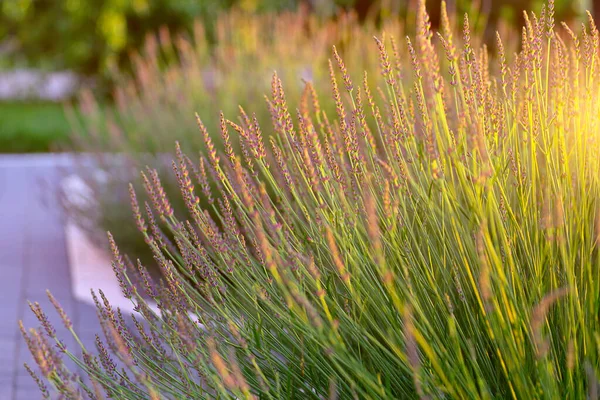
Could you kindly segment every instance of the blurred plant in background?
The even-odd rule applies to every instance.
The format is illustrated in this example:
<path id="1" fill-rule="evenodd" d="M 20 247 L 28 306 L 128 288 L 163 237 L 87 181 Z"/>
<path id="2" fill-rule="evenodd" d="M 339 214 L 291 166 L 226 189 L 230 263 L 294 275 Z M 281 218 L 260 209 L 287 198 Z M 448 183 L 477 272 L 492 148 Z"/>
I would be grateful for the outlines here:
<path id="1" fill-rule="evenodd" d="M 362 24 L 382 27 L 381 23 L 396 18 L 414 24 L 416 0 L 397 1 L 393 0 L 142 0 L 58 0 L 54 1 L 34 0 L 3 0 L 0 4 L 0 70 L 19 68 L 49 70 L 67 70 L 75 72 L 81 82 L 93 88 L 94 92 L 108 108 L 112 107 L 114 87 L 122 83 L 122 76 L 136 76 L 138 70 L 132 54 L 143 53 L 147 35 L 153 35 L 160 29 L 174 37 L 194 35 L 196 25 L 202 25 L 204 49 L 198 54 L 210 57 L 222 47 L 219 43 L 223 36 L 217 22 L 222 14 L 233 8 L 249 15 L 288 12 L 301 9 L 322 24 L 333 22 L 351 10 Z M 0 103 L 0 114 L 16 113 L 32 115 L 21 123 L 12 123 L 0 131 L 0 152 L 26 152 L 55 150 L 66 143 L 68 127 L 61 109 L 51 105 L 19 101 L 15 102 L 4 100 Z M 514 25 L 523 23 L 521 9 L 531 7 L 539 11 L 541 0 L 475 0 L 456 0 L 448 2 L 450 11 L 461 15 L 466 12 L 473 17 L 473 33 L 484 31 L 488 41 L 493 42 L 495 29 L 502 29 L 500 20 Z M 557 18 L 567 19 L 581 14 L 586 1 L 564 1 L 557 1 L 555 6 Z M 28 111 L 38 107 L 44 108 L 51 119 L 63 123 L 46 127 L 43 120 Z M 427 5 L 434 27 L 439 24 L 440 0 L 430 0 Z M 230 95 L 217 98 L 213 94 L 213 100 L 221 102 L 224 109 L 232 109 L 237 105 Z M 234 92 L 235 98 L 249 97 L 249 90 L 239 96 Z M 161 64 L 167 60 L 162 55 Z"/>
<path id="2" fill-rule="evenodd" d="M 85 75 L 109 77 L 112 68 L 126 66 L 129 53 L 141 47 L 147 34 L 157 31 L 162 26 L 174 32 L 191 32 L 195 20 L 200 20 L 207 28 L 208 38 L 213 38 L 212 22 L 219 13 L 236 5 L 249 12 L 278 11 L 295 8 L 303 1 L 295 0 L 101 0 L 95 1 L 79 0 L 38 1 L 34 0 L 3 0 L 0 5 L 0 42 L 12 43 L 8 59 L 15 65 L 34 65 L 52 69 L 70 69 Z M 319 3 L 330 3 L 329 7 L 316 7 L 315 10 L 334 9 L 335 1 L 319 1 Z M 343 0 L 339 4 L 351 3 Z"/>
<path id="3" fill-rule="evenodd" d="M 167 26 L 172 29 L 184 29 L 191 24 L 194 19 L 213 9 L 206 1 L 136 0 L 105 0 L 97 1 L 75 0 L 41 1 L 29 0 L 9 0 L 1 2 L 2 18 L 0 37 L 16 42 L 15 51 L 11 54 L 16 64 L 31 64 L 52 69 L 71 69 L 84 75 L 103 75 L 108 73 L 110 69 L 122 64 L 127 57 L 128 52 L 140 46 L 148 33 L 156 30 L 161 26 Z M 205 11 L 203 5 L 207 6 Z"/>
<path id="4" fill-rule="evenodd" d="M 362 20 L 379 14 L 387 16 L 406 14 L 415 1 L 367 0 L 99 0 L 95 1 L 75 0 L 40 1 L 36 0 L 2 0 L 0 7 L 0 43 L 13 50 L 4 55 L 3 65 L 34 65 L 52 69 L 69 69 L 85 75 L 109 77 L 112 68 L 127 66 L 129 53 L 140 49 L 147 34 L 157 31 L 161 27 L 166 27 L 174 33 L 192 32 L 195 21 L 199 20 L 204 26 L 209 41 L 213 43 L 218 39 L 213 22 L 220 13 L 234 7 L 253 13 L 293 10 L 303 6 L 322 18 L 334 16 L 341 9 L 355 9 Z M 483 0 L 474 1 L 458 0 L 449 3 L 460 15 L 464 12 L 483 12 L 495 19 L 502 13 L 516 20 L 520 14 L 520 10 L 541 4 L 541 0 L 503 0 L 499 1 Z M 581 1 L 557 1 L 556 10 L 560 17 L 572 13 Z M 430 1 L 428 5 L 435 21 L 440 1 Z"/>

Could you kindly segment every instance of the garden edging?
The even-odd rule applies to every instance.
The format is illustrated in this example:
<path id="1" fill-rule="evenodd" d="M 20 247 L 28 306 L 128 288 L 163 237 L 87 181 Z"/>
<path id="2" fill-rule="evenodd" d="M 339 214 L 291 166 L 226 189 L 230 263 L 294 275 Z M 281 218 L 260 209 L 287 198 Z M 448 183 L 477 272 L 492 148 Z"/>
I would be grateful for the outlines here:
<path id="1" fill-rule="evenodd" d="M 122 312 L 130 314 L 134 313 L 135 304 L 124 296 L 111 266 L 111 258 L 108 251 L 97 246 L 77 224 L 73 219 L 67 216 L 64 226 L 67 255 L 69 264 L 72 292 L 75 299 L 95 306 L 91 290 L 103 292 L 113 307 L 120 308 Z M 86 185 L 77 175 L 71 175 L 61 180 L 61 190 L 68 201 L 80 201 L 85 195 Z M 148 301 L 149 308 L 158 313 L 158 308 L 155 303 Z"/>

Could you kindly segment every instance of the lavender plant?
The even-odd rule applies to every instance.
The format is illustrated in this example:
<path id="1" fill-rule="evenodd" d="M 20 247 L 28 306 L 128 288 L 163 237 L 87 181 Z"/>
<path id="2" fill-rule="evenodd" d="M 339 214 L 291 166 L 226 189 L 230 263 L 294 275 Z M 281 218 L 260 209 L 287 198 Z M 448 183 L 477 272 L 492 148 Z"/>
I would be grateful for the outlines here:
<path id="1" fill-rule="evenodd" d="M 44 326 L 23 333 L 41 372 L 40 384 L 45 394 L 47 384 L 68 397 L 142 399 L 185 398 L 595 398 L 599 372 L 600 242 L 599 35 L 592 18 L 577 34 L 567 26 L 555 27 L 553 1 L 538 15 L 528 13 L 519 52 L 509 57 L 498 37 L 498 60 L 490 63 L 487 48 L 474 46 L 466 16 L 461 40 L 455 34 L 448 17 L 434 36 L 421 0 L 416 38 L 405 40 L 412 67 L 400 78 L 399 42 L 375 38 L 384 84 L 374 91 L 367 76 L 351 76 L 335 49 L 329 67 L 335 115 L 323 112 L 314 87 L 307 85 L 297 110 L 290 110 L 280 78 L 275 74 L 268 104 L 273 124 L 269 139 L 254 118 L 241 109 L 239 122 L 220 117 L 220 152 L 199 117 L 198 124 L 207 149 L 197 160 L 187 157 L 178 145 L 173 165 L 190 218 L 179 221 L 155 171 L 149 169 L 142 174 L 151 204 L 139 204 L 134 189 L 130 192 L 136 222 L 164 273 L 163 285 L 154 285 L 142 264 L 129 263 L 112 240 L 113 266 L 125 293 L 138 308 L 132 327 L 102 294 L 96 305 L 104 333 L 95 350 L 83 347 L 82 360 L 62 345 L 41 309 L 32 307 Z M 87 379 L 66 370 L 62 357 L 75 359 Z M 175 240 L 169 243 L 155 221 L 166 223 Z M 152 311 L 146 297 L 157 302 L 160 313 Z M 75 338 L 67 316 L 57 307 Z"/>
<path id="2" fill-rule="evenodd" d="M 138 191 L 144 186 L 137 172 L 148 164 L 159 171 L 167 192 L 173 199 L 178 193 L 176 178 L 170 171 L 170 157 L 163 157 L 177 137 L 185 152 L 193 154 L 204 147 L 193 116 L 195 111 L 202 110 L 203 121 L 210 132 L 217 132 L 220 124 L 219 114 L 236 115 L 239 105 L 251 110 L 261 124 L 270 122 L 270 114 L 262 99 L 270 89 L 270 78 L 275 69 L 286 84 L 291 110 L 297 108 L 304 89 L 303 80 L 309 81 L 316 87 L 328 86 L 327 60 L 334 45 L 348 57 L 355 60 L 351 69 L 359 74 L 366 70 L 377 78 L 377 58 L 366 56 L 372 48 L 372 38 L 378 31 L 373 21 L 360 22 L 356 13 L 341 13 L 336 20 L 324 19 L 303 9 L 281 13 L 254 14 L 235 9 L 219 15 L 215 22 L 215 43 L 211 43 L 202 23 L 195 24 L 193 35 L 173 35 L 165 28 L 155 36 L 149 36 L 142 52 L 132 56 L 133 76 L 116 71 L 114 79 L 119 82 L 114 93 L 115 107 L 105 107 L 88 90 L 81 93 L 76 113 L 72 113 L 72 150 L 88 153 L 94 157 L 92 165 L 86 161 L 77 168 L 77 175 L 91 190 L 91 201 L 86 203 L 65 202 L 65 210 L 97 244 L 107 246 L 105 231 L 111 230 L 124 251 L 149 256 L 143 238 L 133 229 L 123 229 L 132 222 L 128 210 L 127 184 L 132 181 Z M 388 32 L 403 36 L 405 25 L 398 20 L 387 16 L 381 23 Z M 335 111 L 334 101 L 323 98 L 321 107 L 330 113 Z M 186 208 L 181 202 L 174 207 L 179 210 Z M 121 162 L 115 162 L 115 153 Z"/>

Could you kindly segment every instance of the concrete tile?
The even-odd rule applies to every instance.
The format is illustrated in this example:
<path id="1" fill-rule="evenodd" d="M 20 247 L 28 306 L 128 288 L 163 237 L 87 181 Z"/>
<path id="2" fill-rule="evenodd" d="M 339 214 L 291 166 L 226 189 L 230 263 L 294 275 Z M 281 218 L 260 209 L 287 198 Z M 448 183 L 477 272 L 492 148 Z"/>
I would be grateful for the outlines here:
<path id="1" fill-rule="evenodd" d="M 35 370 L 37 369 L 36 363 L 28 348 L 24 344 L 23 347 L 20 351 L 19 357 L 13 365 L 14 370 L 13 373 L 15 377 L 19 375 L 27 375 L 28 378 L 31 379 L 30 375 L 29 375 L 24 366 L 24 363 L 26 363 Z"/>
<path id="2" fill-rule="evenodd" d="M 41 392 L 37 384 L 23 367 L 24 374 L 20 374 L 15 378 L 14 393 L 14 400 L 29 400 L 38 399 L 42 398 Z"/>
<path id="3" fill-rule="evenodd" d="M 15 279 L 11 282 L 12 281 L 0 282 L 0 310 L 4 308 L 13 308 L 17 307 L 21 299 L 22 301 L 23 295 L 22 285 L 21 279 Z"/>
<path id="4" fill-rule="evenodd" d="M 0 339 L 10 339 L 14 337 L 18 331 L 19 309 L 13 306 L 8 307 L 6 304 L 0 304 Z"/>
<path id="5" fill-rule="evenodd" d="M 13 337 L 12 339 L 0 338 L 0 345 L 0 399 L 12 399 L 14 392 L 14 381 L 15 373 L 14 369 L 15 363 L 14 361 L 15 351 L 17 347 L 15 344 L 15 338 Z"/>
<path id="6" fill-rule="evenodd" d="M 77 332 L 83 335 L 90 334 L 99 333 L 101 332 L 100 323 L 98 319 L 95 307 L 92 306 L 79 301 L 77 301 L 75 306 L 76 314 L 75 325 Z"/>
<path id="7" fill-rule="evenodd" d="M 46 291 L 49 290 L 54 297 L 61 303 L 71 302 L 73 298 L 71 290 L 71 283 L 69 274 L 59 270 L 54 273 L 53 272 L 50 265 L 45 272 L 32 278 L 28 279 L 25 285 L 23 298 L 39 301 L 38 299 L 47 297 Z"/>
<path id="8" fill-rule="evenodd" d="M 23 265 L 26 246 L 27 230 L 21 226 L 22 222 L 22 218 L 12 221 L 0 213 L 0 219 L 2 222 L 0 225 L 0 259 L 2 263 L 1 267 L 3 272 L 14 270 L 21 270 Z M 5 206 L 0 205 L 0 208 Z"/>
<path id="9" fill-rule="evenodd" d="M 57 191 L 61 175 L 56 166 L 57 162 L 53 156 L 26 157 L 16 156 L 9 157 L 1 156 L 0 161 L 0 236 L 0 342 L 0 399 L 22 399 L 26 400 L 40 398 L 39 389 L 22 365 L 25 361 L 33 365 L 33 360 L 18 330 L 17 320 L 22 319 L 26 327 L 37 327 L 39 323 L 27 305 L 26 300 L 38 301 L 57 330 L 59 336 L 71 351 L 78 354 L 80 350 L 71 335 L 62 325 L 62 321 L 47 298 L 45 292 L 47 288 L 51 290 L 76 325 L 83 327 L 82 340 L 90 343 L 90 331 L 99 331 L 93 308 L 80 307 L 76 309 L 71 289 L 70 272 L 65 243 L 64 226 L 64 215 L 58 204 Z M 65 362 L 74 369 L 75 364 L 70 360 Z"/>
<path id="10" fill-rule="evenodd" d="M 17 343 L 17 337 L 11 338 L 0 338 L 0 377 L 4 376 L 5 377 L 12 376 L 14 372 L 14 368 L 16 360 L 18 344 Z"/>
<path id="11" fill-rule="evenodd" d="M 0 289 L 5 289 L 16 288 L 20 287 L 20 282 L 24 275 L 23 265 L 21 260 L 11 262 L 7 262 L 7 260 L 3 259 L 0 265 L 0 273 L 2 278 L 0 280 Z"/>
<path id="12" fill-rule="evenodd" d="M 3 272 L 14 270 L 20 270 L 24 262 L 25 244 L 25 236 L 26 232 L 16 232 L 11 229 L 4 227 L 0 227 L 0 260 L 2 260 L 2 264 L 0 267 Z M 4 220 L 0 214 L 0 220 L 3 220 L 1 225 L 8 224 L 19 224 L 19 222 L 12 222 Z"/>
<path id="13" fill-rule="evenodd" d="M 31 387 L 19 388 L 16 389 L 15 394 L 14 400 L 27 400 L 38 399 L 42 397 L 41 391 L 40 390 L 34 382 L 35 386 Z"/>
<path id="14" fill-rule="evenodd" d="M 0 399 L 4 399 L 9 400 L 14 398 L 14 389 L 13 385 L 12 378 L 5 380 L 0 377 Z M 18 399 L 20 400 L 28 400 L 35 399 L 40 397 L 41 396 L 37 395 L 39 397 L 34 397 L 29 399 L 21 398 Z"/>

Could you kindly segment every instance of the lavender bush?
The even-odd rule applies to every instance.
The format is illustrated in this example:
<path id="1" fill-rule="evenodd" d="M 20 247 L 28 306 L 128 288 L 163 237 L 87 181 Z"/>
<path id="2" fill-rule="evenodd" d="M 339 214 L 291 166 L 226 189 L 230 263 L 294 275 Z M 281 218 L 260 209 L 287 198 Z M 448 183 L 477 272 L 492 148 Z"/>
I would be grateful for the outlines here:
<path id="1" fill-rule="evenodd" d="M 210 132 L 216 132 L 219 127 L 219 112 L 234 116 L 240 105 L 252 111 L 260 123 L 268 123 L 271 115 L 262 98 L 270 89 L 270 78 L 275 69 L 286 84 L 291 109 L 297 108 L 304 89 L 303 79 L 309 81 L 316 87 L 328 86 L 327 60 L 334 45 L 355 61 L 353 69 L 359 73 L 365 70 L 374 71 L 373 76 L 377 76 L 377 58 L 366 56 L 372 49 L 372 37 L 378 32 L 372 20 L 361 24 L 356 13 L 343 13 L 335 20 L 323 19 L 305 10 L 259 14 L 234 9 L 219 15 L 215 22 L 215 43 L 211 43 L 204 24 L 197 22 L 192 35 L 175 35 L 164 29 L 154 36 L 149 36 L 142 52 L 132 55 L 133 75 L 116 71 L 114 79 L 119 82 L 114 93 L 115 106 L 107 108 L 88 91 L 81 92 L 78 105 L 71 117 L 73 149 L 93 155 L 93 165 L 80 165 L 76 175 L 91 189 L 93 201 L 83 204 L 65 202 L 65 210 L 99 246 L 107 246 L 105 231 L 113 231 L 116 239 L 124 251 L 152 259 L 143 239 L 132 225 L 128 207 L 127 184 L 132 181 L 138 191 L 144 186 L 137 171 L 148 165 L 158 169 L 168 194 L 173 198 L 179 193 L 175 176 L 170 171 L 170 155 L 163 157 L 171 149 L 176 138 L 186 152 L 192 154 L 203 148 L 202 138 L 198 135 L 194 112 L 201 110 L 205 124 Z M 381 22 L 387 31 L 402 34 L 405 25 L 390 17 Z M 322 107 L 330 112 L 335 110 L 333 102 L 323 98 Z M 177 210 L 185 209 L 184 203 L 173 204 Z M 115 163 L 115 153 L 123 162 Z"/>
<path id="2" fill-rule="evenodd" d="M 275 74 L 268 104 L 273 125 L 268 137 L 253 117 L 242 110 L 238 123 L 220 116 L 221 152 L 198 117 L 206 152 L 191 159 L 178 147 L 173 166 L 190 219 L 179 220 L 155 170 L 142 172 L 150 204 L 139 204 L 134 189 L 130 192 L 136 222 L 164 275 L 163 284 L 155 285 L 141 263 L 128 262 L 112 239 L 113 266 L 126 296 L 138 307 L 131 324 L 101 294 L 96 306 L 104 332 L 95 349 L 83 348 L 82 360 L 62 345 L 41 309 L 32 306 L 43 327 L 23 332 L 43 377 L 33 374 L 46 394 L 50 387 L 69 398 L 171 399 L 192 398 L 582 398 L 597 396 L 599 366 L 600 258 L 597 245 L 600 239 L 599 34 L 592 20 L 576 34 L 568 26 L 555 27 L 553 1 L 538 15 L 527 15 L 519 52 L 509 58 L 499 37 L 498 60 L 490 63 L 487 48 L 474 46 L 466 16 L 461 40 L 445 16 L 440 33 L 434 36 L 421 0 L 416 38 L 405 41 L 413 83 L 399 78 L 402 58 L 397 41 L 375 39 L 384 85 L 374 91 L 367 76 L 351 76 L 335 50 L 329 67 L 335 115 L 322 111 L 314 86 L 307 85 L 298 110 L 289 109 L 281 80 Z M 73 358 L 82 369 L 75 375 L 64 366 L 63 357 Z M 155 221 L 162 221 L 175 239 L 170 242 Z M 155 300 L 161 312 L 152 312 L 146 297 Z M 58 305 L 67 328 L 78 338 Z"/>
<path id="3" fill-rule="evenodd" d="M 105 107 L 89 92 L 81 92 L 79 104 L 72 118 L 72 149 L 93 155 L 93 166 L 81 165 L 76 174 L 90 187 L 93 201 L 83 204 L 65 203 L 66 211 L 98 245 L 107 246 L 105 231 L 112 231 L 124 252 L 150 258 L 144 240 L 135 230 L 128 212 L 127 185 L 131 181 L 139 192 L 143 187 L 138 171 L 148 165 L 158 169 L 167 193 L 174 200 L 179 192 L 175 176 L 170 171 L 170 163 L 160 160 L 171 148 L 176 137 L 185 152 L 192 155 L 204 147 L 202 137 L 198 135 L 194 112 L 199 111 L 209 132 L 218 133 L 221 112 L 228 116 L 237 115 L 240 105 L 253 113 L 261 125 L 269 124 L 270 112 L 263 100 L 264 94 L 269 92 L 272 73 L 276 71 L 286 86 L 289 110 L 295 110 L 306 99 L 304 81 L 308 81 L 316 88 L 329 87 L 328 61 L 333 46 L 351 62 L 348 67 L 351 74 L 358 77 L 367 70 L 372 87 L 382 86 L 383 80 L 378 71 L 378 59 L 368 55 L 377 49 L 372 38 L 382 31 L 399 38 L 414 28 L 414 5 L 407 20 L 387 15 L 377 23 L 371 19 L 361 22 L 355 13 L 341 13 L 334 19 L 322 19 L 304 9 L 282 13 L 251 14 L 238 10 L 232 10 L 219 16 L 215 23 L 216 43 L 210 43 L 203 24 L 196 24 L 192 37 L 171 34 L 165 29 L 148 39 L 142 53 L 132 56 L 133 76 L 118 73 L 114 107 Z M 336 111 L 332 96 L 320 96 L 321 108 L 330 116 Z M 404 65 L 409 59 L 405 48 L 398 46 Z M 184 210 L 185 206 L 181 202 L 173 204 L 176 210 Z M 374 101 L 383 108 L 383 104 L 376 93 Z M 413 79 L 406 72 L 401 79 Z M 114 153 L 123 161 L 116 163 Z M 140 194 L 140 201 L 149 200 Z M 234 142 L 234 149 L 241 152 Z"/>

